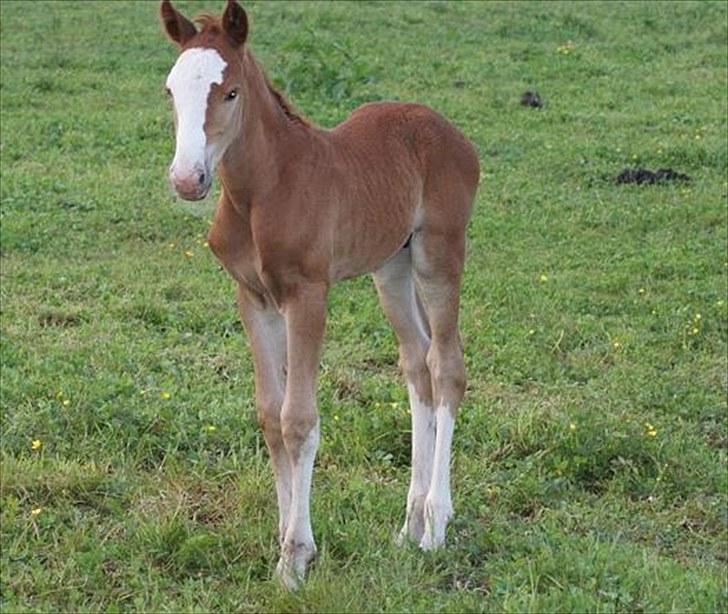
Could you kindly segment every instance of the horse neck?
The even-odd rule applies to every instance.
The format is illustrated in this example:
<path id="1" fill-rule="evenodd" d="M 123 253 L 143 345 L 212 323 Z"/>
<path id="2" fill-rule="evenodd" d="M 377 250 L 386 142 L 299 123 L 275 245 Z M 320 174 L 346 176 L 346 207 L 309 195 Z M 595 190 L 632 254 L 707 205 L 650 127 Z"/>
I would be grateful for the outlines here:
<path id="1" fill-rule="evenodd" d="M 290 147 L 297 137 L 310 126 L 305 125 L 294 125 L 286 115 L 272 93 L 262 69 L 250 51 L 246 48 L 242 52 L 241 64 L 244 77 L 244 102 L 242 106 L 242 115 L 241 128 L 237 136 L 231 144 L 221 162 L 220 175 L 226 190 L 237 201 L 252 201 L 257 193 L 265 192 L 269 186 L 277 181 L 277 173 L 280 168 L 282 157 L 290 155 Z"/>

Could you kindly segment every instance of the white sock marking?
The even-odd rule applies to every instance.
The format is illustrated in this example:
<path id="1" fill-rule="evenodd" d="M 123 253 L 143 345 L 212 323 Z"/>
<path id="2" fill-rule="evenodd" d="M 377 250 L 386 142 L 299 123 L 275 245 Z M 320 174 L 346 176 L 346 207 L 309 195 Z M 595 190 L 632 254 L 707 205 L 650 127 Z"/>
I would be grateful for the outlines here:
<path id="1" fill-rule="evenodd" d="M 432 472 L 435 435 L 435 414 L 432 408 L 424 404 L 417 394 L 413 385 L 408 384 L 412 422 L 412 479 L 410 489 L 410 497 L 426 495 L 429 488 Z"/>
<path id="2" fill-rule="evenodd" d="M 300 447 L 298 459 L 292 465 L 292 498 L 287 538 L 289 536 L 296 541 L 312 541 L 312 536 L 310 520 L 310 494 L 314 461 L 320 438 L 320 429 L 318 422 L 311 430 Z"/>
<path id="3" fill-rule="evenodd" d="M 297 461 L 292 463 L 292 496 L 287 529 L 276 573 L 287 588 L 296 589 L 305 576 L 307 565 L 314 556 L 316 551 L 310 520 L 310 495 L 314 460 L 319 443 L 320 433 L 320 427 L 318 421 L 312 429 L 299 449 Z"/>
<path id="4" fill-rule="evenodd" d="M 444 404 L 437 408 L 437 428 L 432 478 L 425 503 L 425 533 L 420 545 L 424 550 L 440 547 L 444 542 L 447 523 L 452 515 L 452 509 L 450 485 L 450 465 L 451 447 L 455 421 L 450 408 Z"/>
<path id="5" fill-rule="evenodd" d="M 420 399 L 413 384 L 407 383 L 410 403 L 412 431 L 412 456 L 411 477 L 407 500 L 406 518 L 398 539 L 398 543 L 403 544 L 408 537 L 420 541 L 424 528 L 424 520 L 423 513 L 424 499 L 430 487 L 433 466 L 436 430 L 434 410 Z"/>

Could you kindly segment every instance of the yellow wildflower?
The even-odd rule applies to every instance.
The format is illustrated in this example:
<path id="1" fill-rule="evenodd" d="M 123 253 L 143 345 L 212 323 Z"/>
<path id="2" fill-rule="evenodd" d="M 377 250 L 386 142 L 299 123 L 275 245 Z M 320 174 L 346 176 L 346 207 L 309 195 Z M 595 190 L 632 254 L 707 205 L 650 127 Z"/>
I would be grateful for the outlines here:
<path id="1" fill-rule="evenodd" d="M 541 274 L 539 278 L 540 283 L 544 283 L 548 281 L 548 276 L 544 274 Z"/>
<path id="2" fill-rule="evenodd" d="M 34 517 L 38 516 L 42 511 L 42 509 L 43 508 L 39 507 L 31 510 L 31 516 Z"/>
<path id="3" fill-rule="evenodd" d="M 184 255 L 189 258 L 190 258 L 194 255 L 192 251 L 187 250 L 187 251 L 184 252 Z"/>
<path id="4" fill-rule="evenodd" d="M 574 424 L 573 422 L 569 424 L 569 428 L 572 432 L 576 430 L 577 427 L 575 423 Z"/>
<path id="5" fill-rule="evenodd" d="M 41 448 L 42 444 L 41 440 L 37 439 L 35 439 L 31 441 L 31 449 L 33 450 L 37 450 Z"/>
<path id="6" fill-rule="evenodd" d="M 574 43 L 570 40 L 565 43 L 557 47 L 557 53 L 563 54 L 566 55 L 570 54 L 571 52 L 575 47 Z"/>
<path id="7" fill-rule="evenodd" d="M 160 397 L 164 399 L 168 399 L 172 396 L 171 395 L 170 393 L 166 391 L 162 391 L 160 394 Z"/>

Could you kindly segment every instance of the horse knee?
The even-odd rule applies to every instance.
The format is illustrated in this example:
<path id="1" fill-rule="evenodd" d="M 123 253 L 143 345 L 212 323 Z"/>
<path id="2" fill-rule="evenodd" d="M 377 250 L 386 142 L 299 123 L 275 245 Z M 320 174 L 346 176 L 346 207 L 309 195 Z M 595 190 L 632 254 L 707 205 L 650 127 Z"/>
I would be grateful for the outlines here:
<path id="1" fill-rule="evenodd" d="M 263 398 L 258 398 L 256 402 L 257 416 L 258 423 L 267 441 L 268 440 L 281 439 L 281 414 L 282 400 L 274 397 L 265 397 Z"/>
<path id="2" fill-rule="evenodd" d="M 437 405 L 448 405 L 454 413 L 464 395 L 466 384 L 466 373 L 462 351 L 458 343 L 447 350 L 441 348 L 431 347 L 427 355 L 427 363 L 431 374 L 434 399 Z"/>
<path id="3" fill-rule="evenodd" d="M 428 406 L 432 406 L 432 382 L 430 370 L 427 363 L 426 356 L 426 351 L 422 349 L 409 349 L 401 348 L 400 353 L 400 365 L 406 381 L 409 386 L 413 387 L 416 394 L 419 400 Z"/>
<path id="4" fill-rule="evenodd" d="M 285 404 L 281 413 L 281 433 L 284 444 L 294 463 L 302 450 L 312 445 L 315 450 L 318 444 L 318 417 L 316 414 L 315 407 L 311 408 L 298 407 L 294 410 L 293 408 L 287 408 Z"/>

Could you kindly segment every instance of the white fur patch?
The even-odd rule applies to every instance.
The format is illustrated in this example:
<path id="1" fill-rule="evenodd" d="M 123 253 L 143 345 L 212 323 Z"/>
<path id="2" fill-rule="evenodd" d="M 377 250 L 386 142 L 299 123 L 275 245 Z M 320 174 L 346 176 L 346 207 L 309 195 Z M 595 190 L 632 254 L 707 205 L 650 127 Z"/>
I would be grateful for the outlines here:
<path id="1" fill-rule="evenodd" d="M 168 76 L 166 84 L 173 96 L 177 119 L 177 132 L 175 157 L 172 166 L 181 173 L 190 172 L 195 168 L 205 168 L 208 162 L 205 157 L 207 141 L 204 129 L 209 94 L 213 84 L 222 84 L 223 74 L 227 64 L 216 50 L 208 48 L 191 48 L 181 54 Z"/>
<path id="2" fill-rule="evenodd" d="M 440 547 L 445 542 L 445 533 L 447 524 L 453 512 L 452 507 L 450 485 L 450 467 L 451 447 L 455 423 L 454 417 L 448 406 L 442 405 L 437 408 L 436 415 L 436 439 L 432 478 L 429 491 L 425 501 L 425 531 L 420 546 L 424 551 Z"/>
<path id="3" fill-rule="evenodd" d="M 409 498 L 426 495 L 430 486 L 434 456 L 436 425 L 436 418 L 434 410 L 426 405 L 418 396 L 413 384 L 408 383 L 408 387 L 412 419 L 413 452 L 412 457 L 412 477 L 410 488 Z"/>
<path id="4" fill-rule="evenodd" d="M 451 506 L 450 483 L 450 467 L 451 447 L 455 423 L 452 413 L 448 406 L 442 405 L 437 408 L 436 417 L 436 442 L 432 476 L 429 493 L 429 497 L 439 505 L 446 507 Z"/>

